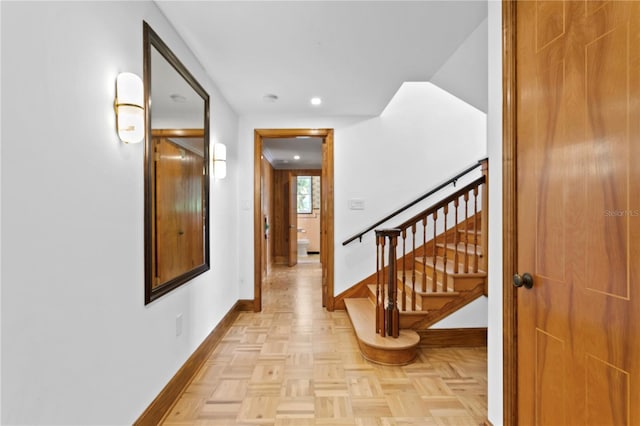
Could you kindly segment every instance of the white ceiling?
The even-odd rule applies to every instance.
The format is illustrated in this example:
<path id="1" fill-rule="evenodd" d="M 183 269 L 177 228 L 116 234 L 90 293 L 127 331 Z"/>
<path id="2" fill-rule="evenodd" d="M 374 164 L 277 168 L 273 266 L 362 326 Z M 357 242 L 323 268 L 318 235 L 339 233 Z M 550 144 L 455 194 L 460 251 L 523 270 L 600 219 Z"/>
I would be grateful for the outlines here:
<path id="1" fill-rule="evenodd" d="M 155 0 L 159 7 L 194 52 L 224 96 L 239 115 L 256 113 L 378 116 L 404 81 L 428 81 L 464 40 L 487 16 L 486 1 L 241 1 L 171 1 Z M 324 103 L 316 108 L 308 102 L 312 96 L 320 96 Z M 274 103 L 264 102 L 263 95 L 276 94 L 280 99 Z"/>
<path id="2" fill-rule="evenodd" d="M 263 138 L 263 154 L 275 169 L 320 169 L 322 162 L 322 138 L 316 137 L 308 138 Z M 301 158 L 297 160 L 293 157 L 297 155 Z"/>

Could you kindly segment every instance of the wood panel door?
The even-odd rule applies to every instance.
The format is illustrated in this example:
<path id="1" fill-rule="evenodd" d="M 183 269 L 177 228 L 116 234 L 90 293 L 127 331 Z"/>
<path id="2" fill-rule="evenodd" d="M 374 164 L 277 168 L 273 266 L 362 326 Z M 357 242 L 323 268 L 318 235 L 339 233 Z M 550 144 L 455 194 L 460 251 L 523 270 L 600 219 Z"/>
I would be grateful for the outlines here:
<path id="1" fill-rule="evenodd" d="M 529 272 L 533 278 L 533 289 L 517 289 L 518 423 L 525 425 L 639 425 L 640 418 L 640 1 L 524 1 L 516 3 L 517 107 L 517 263 L 519 273 Z"/>
<path id="2" fill-rule="evenodd" d="M 188 236 L 201 234 L 203 227 L 203 201 L 204 181 L 202 169 L 203 160 L 202 156 L 177 145 L 166 138 L 156 138 L 156 163 L 155 170 L 156 206 L 156 258 L 155 285 L 168 281 L 204 263 L 204 247 L 202 238 L 191 238 Z"/>
<path id="3" fill-rule="evenodd" d="M 297 263 L 297 187 L 297 176 L 292 173 L 289 173 L 289 178 L 287 184 L 286 193 L 288 220 L 288 266 L 295 266 Z"/>

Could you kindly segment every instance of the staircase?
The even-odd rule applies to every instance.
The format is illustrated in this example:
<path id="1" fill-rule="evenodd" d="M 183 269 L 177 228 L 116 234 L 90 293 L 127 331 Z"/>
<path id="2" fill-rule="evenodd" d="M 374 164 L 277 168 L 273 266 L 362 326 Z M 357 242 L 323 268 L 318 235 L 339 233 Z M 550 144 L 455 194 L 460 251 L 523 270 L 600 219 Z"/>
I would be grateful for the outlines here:
<path id="1" fill-rule="evenodd" d="M 415 358 L 420 340 L 418 331 L 424 330 L 483 295 L 487 294 L 486 256 L 487 238 L 486 227 L 487 223 L 486 168 L 485 162 L 482 176 L 395 228 L 376 230 L 376 272 L 370 281 L 362 283 L 366 289 L 360 292 L 363 297 L 345 298 L 344 303 L 356 333 L 363 357 L 378 363 L 397 365 L 407 364 Z"/>

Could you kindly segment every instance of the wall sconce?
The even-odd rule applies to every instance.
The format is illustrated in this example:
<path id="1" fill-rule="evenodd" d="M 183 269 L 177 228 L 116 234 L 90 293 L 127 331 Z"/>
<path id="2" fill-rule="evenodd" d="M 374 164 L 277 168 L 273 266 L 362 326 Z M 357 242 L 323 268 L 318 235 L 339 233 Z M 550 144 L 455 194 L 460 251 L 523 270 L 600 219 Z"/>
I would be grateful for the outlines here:
<path id="1" fill-rule="evenodd" d="M 225 179 L 227 171 L 226 162 L 226 146 L 220 143 L 216 143 L 214 146 L 213 160 L 214 170 L 214 177 L 217 179 Z"/>
<path id="2" fill-rule="evenodd" d="M 118 74 L 116 82 L 116 98 L 114 104 L 116 115 L 117 130 L 120 139 L 125 143 L 138 143 L 142 141 L 145 135 L 144 99 L 144 94 L 143 83 L 140 77 L 132 73 L 125 72 Z"/>

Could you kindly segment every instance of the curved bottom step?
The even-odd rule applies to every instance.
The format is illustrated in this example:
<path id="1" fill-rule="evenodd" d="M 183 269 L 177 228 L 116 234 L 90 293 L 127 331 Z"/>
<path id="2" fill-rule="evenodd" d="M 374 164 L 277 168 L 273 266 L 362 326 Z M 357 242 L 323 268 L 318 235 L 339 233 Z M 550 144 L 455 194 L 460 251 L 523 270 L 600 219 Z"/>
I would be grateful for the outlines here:
<path id="1" fill-rule="evenodd" d="M 420 341 L 418 333 L 412 330 L 400 330 L 400 334 L 398 338 L 386 337 L 382 337 L 375 332 L 375 308 L 369 299 L 365 298 L 344 299 L 347 312 L 355 330 L 361 352 L 366 359 L 373 362 L 386 365 L 404 365 L 409 363 L 414 360 L 417 354 L 417 347 Z"/>

